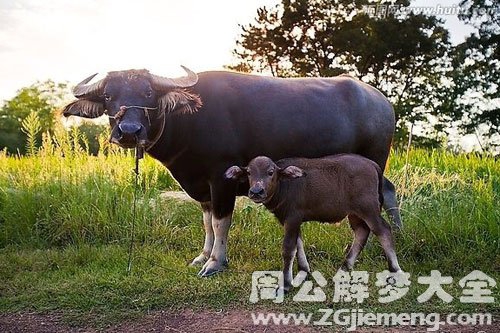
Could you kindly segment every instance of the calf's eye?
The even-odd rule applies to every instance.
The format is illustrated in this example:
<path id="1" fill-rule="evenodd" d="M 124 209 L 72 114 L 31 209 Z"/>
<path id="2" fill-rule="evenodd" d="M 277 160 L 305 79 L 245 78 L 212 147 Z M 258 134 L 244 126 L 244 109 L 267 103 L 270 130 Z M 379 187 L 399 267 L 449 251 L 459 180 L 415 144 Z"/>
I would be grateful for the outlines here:
<path id="1" fill-rule="evenodd" d="M 271 176 L 274 174 L 274 170 L 273 169 L 269 169 L 271 170 L 268 170 L 268 175 Z"/>
<path id="2" fill-rule="evenodd" d="M 153 95 L 152 91 L 147 91 L 149 92 L 146 92 L 145 96 L 148 98 L 152 97 L 152 93 Z"/>
<path id="3" fill-rule="evenodd" d="M 105 101 L 110 101 L 111 100 L 111 96 L 108 94 L 104 94 L 104 97 Z"/>

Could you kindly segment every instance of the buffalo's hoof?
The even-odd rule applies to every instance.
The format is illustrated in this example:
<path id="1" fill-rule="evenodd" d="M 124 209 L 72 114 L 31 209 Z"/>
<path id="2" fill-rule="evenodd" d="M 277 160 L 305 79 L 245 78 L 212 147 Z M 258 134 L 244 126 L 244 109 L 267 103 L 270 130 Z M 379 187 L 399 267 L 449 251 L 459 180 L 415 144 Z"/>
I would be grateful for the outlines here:
<path id="1" fill-rule="evenodd" d="M 203 266 L 207 261 L 208 259 L 209 258 L 202 253 L 195 258 L 192 261 L 189 265 L 192 266 Z"/>
<path id="2" fill-rule="evenodd" d="M 204 277 L 208 277 L 217 273 L 221 272 L 226 269 L 227 265 L 227 261 L 219 261 L 212 258 L 210 258 L 204 265 L 203 267 L 198 274 L 199 276 Z"/>
<path id="3" fill-rule="evenodd" d="M 397 232 L 401 231 L 403 227 L 403 226 L 402 222 L 400 218 L 394 218 L 393 216 L 392 221 L 394 226 L 393 230 L 395 230 Z"/>

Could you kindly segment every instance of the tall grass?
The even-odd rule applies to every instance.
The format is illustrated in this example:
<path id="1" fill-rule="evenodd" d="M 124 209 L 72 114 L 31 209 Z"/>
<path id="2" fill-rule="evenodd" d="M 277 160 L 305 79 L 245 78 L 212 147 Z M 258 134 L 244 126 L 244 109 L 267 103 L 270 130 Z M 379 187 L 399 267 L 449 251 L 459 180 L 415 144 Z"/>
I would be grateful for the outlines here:
<path id="1" fill-rule="evenodd" d="M 45 135 L 40 149 L 27 156 L 9 156 L 4 153 L 0 155 L 0 247 L 12 244 L 23 246 L 39 247 L 62 246 L 71 244 L 115 242 L 128 237 L 133 195 L 134 175 L 133 171 L 134 161 L 133 152 L 114 148 L 101 138 L 102 149 L 98 156 L 89 155 L 87 145 L 81 141 L 82 136 L 77 127 L 70 131 L 61 130 L 52 137 Z M 151 159 L 147 157 L 141 164 L 139 183 L 143 200 L 147 201 L 156 196 L 160 190 L 178 188 L 166 169 Z M 149 205 L 140 205 L 138 214 L 143 220 L 139 225 L 144 226 L 156 218 L 157 209 Z M 138 233 L 147 233 L 139 228 Z"/>
<path id="2" fill-rule="evenodd" d="M 127 245 L 130 239 L 134 177 L 132 153 L 109 145 L 105 134 L 100 138 L 101 148 L 99 156 L 90 156 L 78 130 L 57 132 L 53 137 L 44 135 L 42 147 L 30 156 L 10 156 L 0 153 L 0 281 L 0 311 L 14 311 L 26 309 L 63 311 L 75 321 L 90 317 L 115 319 L 160 308 L 245 305 L 249 295 L 251 272 L 257 270 L 277 270 L 281 267 L 280 250 L 282 230 L 269 212 L 245 199 L 238 200 L 229 240 L 230 268 L 227 272 L 211 279 L 196 278 L 197 268 L 188 268 L 185 264 L 199 253 L 203 240 L 200 208 L 196 203 L 173 200 L 160 200 L 160 191 L 179 188 L 166 169 L 157 162 L 147 157 L 140 164 L 140 193 L 136 226 L 137 252 L 132 275 L 125 275 Z M 395 151 L 391 157 L 387 175 L 395 184 L 402 198 L 403 231 L 395 234 L 398 255 L 403 268 L 414 276 L 427 275 L 433 268 L 455 278 L 455 286 L 448 291 L 459 297 L 458 280 L 477 268 L 500 282 L 500 165 L 494 158 L 474 154 L 456 155 L 443 151 L 410 150 L 409 165 L 405 164 L 405 152 Z M 330 280 L 343 258 L 345 248 L 353 238 L 346 223 L 338 226 L 310 223 L 304 226 L 305 245 L 312 269 L 321 271 Z M 361 256 L 357 269 L 378 272 L 387 267 L 378 242 L 372 238 Z M 386 306 L 393 311 L 420 310 L 428 305 L 417 304 L 415 299 L 422 288 L 416 287 L 405 300 Z M 431 311 L 477 310 L 475 305 L 455 303 L 448 305 L 440 302 Z M 490 311 L 498 311 L 499 288 L 493 290 L 498 302 L 484 306 Z M 372 299 L 365 306 L 375 309 L 381 305 Z M 319 305 L 300 305 L 307 308 Z"/>

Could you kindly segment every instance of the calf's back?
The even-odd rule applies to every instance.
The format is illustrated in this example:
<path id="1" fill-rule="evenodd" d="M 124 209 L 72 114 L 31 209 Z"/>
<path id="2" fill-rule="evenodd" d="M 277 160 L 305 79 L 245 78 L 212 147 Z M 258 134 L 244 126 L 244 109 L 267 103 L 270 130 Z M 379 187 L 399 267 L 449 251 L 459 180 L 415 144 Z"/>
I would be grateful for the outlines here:
<path id="1" fill-rule="evenodd" d="M 350 214 L 355 214 L 360 211 L 380 210 L 382 197 L 381 192 L 381 171 L 377 164 L 370 160 L 361 156 L 352 154 L 340 154 L 317 159 L 295 158 L 282 159 L 276 163 L 281 169 L 294 164 L 305 171 L 305 177 L 294 179 L 281 179 L 275 196 L 269 204 L 270 208 L 280 220 L 294 215 L 299 216 L 302 221 L 313 220 L 324 222 L 337 222 Z"/>

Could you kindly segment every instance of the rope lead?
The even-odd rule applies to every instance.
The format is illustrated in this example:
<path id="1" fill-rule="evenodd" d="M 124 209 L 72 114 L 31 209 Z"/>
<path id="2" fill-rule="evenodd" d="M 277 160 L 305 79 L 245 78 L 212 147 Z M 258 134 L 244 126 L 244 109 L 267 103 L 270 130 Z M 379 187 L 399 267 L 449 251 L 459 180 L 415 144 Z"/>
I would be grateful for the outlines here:
<path id="1" fill-rule="evenodd" d="M 128 254 L 127 274 L 130 274 L 131 270 L 132 262 L 132 257 L 133 247 L 135 239 L 136 212 L 139 182 L 138 180 L 139 176 L 139 160 L 144 157 L 144 151 L 143 147 L 137 146 L 135 152 L 135 166 L 134 170 L 135 176 L 134 188 L 133 209 L 132 223 L 131 232 L 131 240 L 129 245 Z"/>

